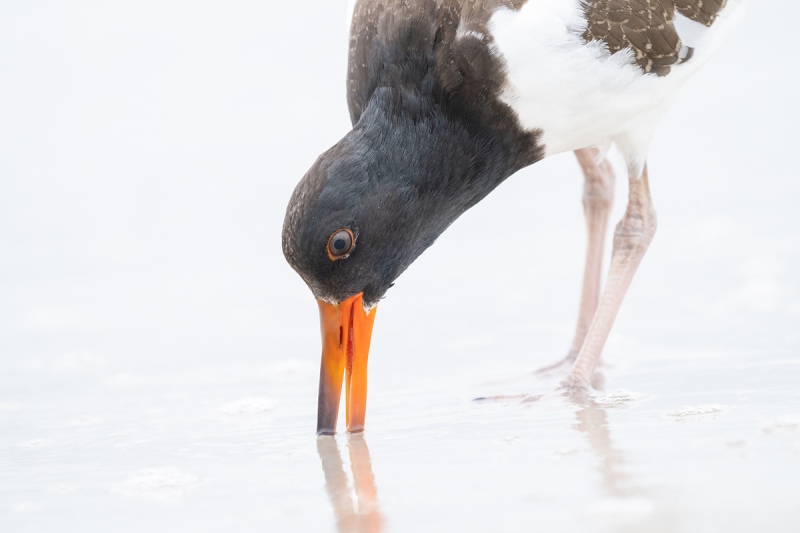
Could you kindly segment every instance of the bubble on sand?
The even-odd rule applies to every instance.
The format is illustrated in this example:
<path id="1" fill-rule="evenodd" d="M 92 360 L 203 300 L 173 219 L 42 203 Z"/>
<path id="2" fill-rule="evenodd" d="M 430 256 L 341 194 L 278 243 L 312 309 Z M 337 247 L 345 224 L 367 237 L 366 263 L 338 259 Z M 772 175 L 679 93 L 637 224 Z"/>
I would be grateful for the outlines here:
<path id="1" fill-rule="evenodd" d="M 41 509 L 41 504 L 35 502 L 29 501 L 26 501 L 13 504 L 10 507 L 11 511 L 17 513 L 29 513 L 37 511 Z"/>
<path id="2" fill-rule="evenodd" d="M 22 404 L 14 403 L 10 403 L 2 402 L 0 405 L 0 413 L 14 413 L 22 411 L 24 408 Z"/>
<path id="3" fill-rule="evenodd" d="M 149 490 L 174 487 L 184 487 L 198 482 L 199 478 L 190 475 L 184 474 L 177 469 L 172 467 L 166 467 L 164 468 L 155 468 L 141 469 L 135 474 L 126 479 L 122 486 L 132 489 L 143 490 Z"/>
<path id="4" fill-rule="evenodd" d="M 83 415 L 85 416 L 80 416 L 67 421 L 66 424 L 67 427 L 87 427 L 96 426 L 103 423 L 101 418 L 93 416 Z"/>
<path id="5" fill-rule="evenodd" d="M 558 457 L 566 457 L 573 456 L 577 454 L 581 453 L 581 450 L 577 448 L 562 448 L 555 451 L 554 455 Z"/>
<path id="6" fill-rule="evenodd" d="M 173 501 L 181 498 L 186 488 L 199 482 L 200 478 L 186 474 L 172 467 L 142 469 L 130 476 L 117 487 L 117 491 L 127 496 L 134 497 L 150 497 L 162 501 Z"/>
<path id="7" fill-rule="evenodd" d="M 606 407 L 628 407 L 632 406 L 648 397 L 641 393 L 623 390 L 618 390 L 613 392 L 599 395 L 594 398 L 594 402 L 597 406 Z"/>
<path id="8" fill-rule="evenodd" d="M 73 485 L 64 483 L 48 486 L 46 492 L 50 493 L 55 494 L 63 495 L 75 492 L 80 488 L 76 485 Z"/>
<path id="9" fill-rule="evenodd" d="M 771 421 L 763 425 L 762 428 L 763 432 L 767 434 L 772 434 L 781 432 L 794 431 L 800 429 L 800 418 L 789 416 L 784 416 Z"/>
<path id="10" fill-rule="evenodd" d="M 728 407 L 717 404 L 706 404 L 708 405 L 690 406 L 686 406 L 667 412 L 666 416 L 676 420 L 683 421 L 705 419 L 711 419 L 716 418 L 717 415 L 728 409 Z"/>
<path id="11" fill-rule="evenodd" d="M 247 397 L 219 406 L 216 411 L 221 414 L 233 416 L 248 416 L 264 414 L 273 410 L 277 404 L 276 400 L 266 397 Z"/>
<path id="12" fill-rule="evenodd" d="M 91 351 L 83 350 L 65 353 L 55 359 L 50 365 L 51 369 L 55 371 L 78 371 L 95 368 L 103 364 L 106 359 Z"/>
<path id="13" fill-rule="evenodd" d="M 590 505 L 588 509 L 589 514 L 594 518 L 617 522 L 621 521 L 642 520 L 652 515 L 655 510 L 655 504 L 647 498 L 630 497 L 628 498 L 616 498 L 600 500 Z"/>
<path id="14" fill-rule="evenodd" d="M 104 383 L 109 388 L 120 390 L 129 390 L 141 386 L 147 382 L 147 379 L 141 375 L 128 372 L 118 372 L 106 379 Z"/>
<path id="15" fill-rule="evenodd" d="M 23 448 L 42 448 L 51 445 L 52 443 L 51 441 L 43 439 L 33 439 L 31 440 L 22 442 L 18 445 Z"/>
<path id="16" fill-rule="evenodd" d="M 741 448 L 747 446 L 748 442 L 747 439 L 741 438 L 737 438 L 733 439 L 730 439 L 726 441 L 726 445 L 731 448 Z"/>

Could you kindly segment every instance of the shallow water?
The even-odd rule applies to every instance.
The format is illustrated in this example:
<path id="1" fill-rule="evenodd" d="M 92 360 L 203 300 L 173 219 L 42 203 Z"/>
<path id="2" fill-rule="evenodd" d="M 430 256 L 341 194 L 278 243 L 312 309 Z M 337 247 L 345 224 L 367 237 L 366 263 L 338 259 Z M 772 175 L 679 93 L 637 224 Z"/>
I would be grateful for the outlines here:
<path id="1" fill-rule="evenodd" d="M 266 367 L 219 366 L 164 376 L 161 372 L 122 375 L 104 365 L 80 359 L 16 371 L 8 396 L 17 402 L 3 404 L 1 500 L 4 504 L 5 531 L 197 530 L 284 531 L 704 531 L 795 530 L 800 524 L 797 496 L 800 482 L 800 366 L 796 354 L 681 358 L 667 355 L 605 369 L 603 375 L 615 388 L 580 406 L 550 392 L 556 381 L 534 376 L 525 368 L 465 373 L 441 380 L 440 385 L 401 383 L 406 380 L 378 374 L 374 381 L 393 381 L 395 386 L 373 387 L 367 432 L 363 435 L 313 438 L 315 368 L 286 363 Z M 545 394 L 539 399 L 471 400 L 478 395 L 521 391 Z"/>
<path id="2" fill-rule="evenodd" d="M 533 373 L 564 356 L 574 328 L 584 242 L 578 169 L 569 156 L 552 158 L 519 173 L 461 219 L 403 275 L 379 307 L 372 347 L 367 431 L 361 436 L 314 437 L 319 345 L 316 305 L 279 252 L 279 233 L 287 196 L 315 157 L 345 132 L 343 1 L 276 6 L 242 0 L 220 6 L 176 1 L 48 6 L 17 2 L 0 23 L 0 251 L 0 529 L 5 532 L 182 531 L 461 531 L 676 532 L 800 530 L 800 235 L 796 89 L 793 26 L 800 9 L 775 0 L 762 0 L 731 42 L 686 90 L 653 142 L 649 165 L 660 227 L 606 346 L 603 386 L 591 403 L 575 404 L 553 392 L 560 376 Z M 614 219 L 621 215 L 626 185 L 619 179 Z M 299 27 L 314 39 L 297 39 Z"/>

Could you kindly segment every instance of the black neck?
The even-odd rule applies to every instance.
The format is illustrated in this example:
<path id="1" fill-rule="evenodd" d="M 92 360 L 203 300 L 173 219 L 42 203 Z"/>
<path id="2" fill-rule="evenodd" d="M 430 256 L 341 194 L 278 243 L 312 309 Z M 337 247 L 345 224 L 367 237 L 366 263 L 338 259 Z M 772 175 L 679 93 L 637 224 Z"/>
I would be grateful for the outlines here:
<path id="1" fill-rule="evenodd" d="M 376 89 L 354 128 L 337 146 L 360 171 L 337 174 L 344 182 L 337 190 L 352 191 L 353 198 L 360 198 L 354 205 L 365 230 L 359 245 L 365 254 L 377 248 L 372 264 L 379 275 L 364 288 L 365 301 L 374 302 L 382 296 L 394 280 L 462 214 L 485 197 L 509 176 L 531 162 L 531 145 L 525 136 L 519 136 L 510 128 L 477 120 L 475 113 L 466 113 L 456 105 L 439 100 L 415 90 L 382 87 Z"/>
<path id="2" fill-rule="evenodd" d="M 422 10 L 405 3 L 392 3 L 392 9 L 367 9 L 372 3 L 360 2 L 359 30 L 351 41 L 348 99 L 354 127 L 338 144 L 321 156 L 296 189 L 284 227 L 284 251 L 290 263 L 303 276 L 318 298 L 337 302 L 363 291 L 365 304 L 375 304 L 397 278 L 453 222 L 516 171 L 542 158 L 543 150 L 537 141 L 537 133 L 521 129 L 515 112 L 499 98 L 504 86 L 504 65 L 492 54 L 490 43 L 476 39 L 458 39 L 454 33 L 459 26 L 460 9 L 426 0 Z M 358 244 L 348 259 L 332 262 L 324 251 L 329 236 L 339 228 L 352 228 Z"/>
<path id="3" fill-rule="evenodd" d="M 480 115 L 465 109 L 461 102 L 439 98 L 434 94 L 423 94 L 417 89 L 379 87 L 375 90 L 366 108 L 348 138 L 357 149 L 363 150 L 365 169 L 374 182 L 386 181 L 388 186 L 415 189 L 419 203 L 419 214 L 442 231 L 461 214 L 482 199 L 513 173 L 536 160 L 539 151 L 532 148 L 532 138 L 519 132 L 513 125 L 505 126 L 497 122 L 485 122 Z"/>

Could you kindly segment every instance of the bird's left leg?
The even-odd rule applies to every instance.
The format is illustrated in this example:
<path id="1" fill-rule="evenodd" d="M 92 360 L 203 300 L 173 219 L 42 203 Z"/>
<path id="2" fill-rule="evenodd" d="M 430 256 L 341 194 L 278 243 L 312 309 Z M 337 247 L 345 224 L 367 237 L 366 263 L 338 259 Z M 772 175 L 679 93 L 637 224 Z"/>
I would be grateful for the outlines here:
<path id="1" fill-rule="evenodd" d="M 636 175 L 636 171 L 629 171 L 629 197 L 625 215 L 615 229 L 612 257 L 604 291 L 590 327 L 571 372 L 562 384 L 567 388 L 576 391 L 587 390 L 591 381 L 605 343 L 622 302 L 637 269 L 654 235 L 656 228 L 656 215 L 650 195 L 647 169 L 645 165 L 640 177 Z"/>
<path id="2" fill-rule="evenodd" d="M 597 308 L 601 292 L 602 265 L 605 246 L 606 233 L 614 196 L 615 175 L 612 165 L 597 148 L 587 148 L 574 151 L 584 176 L 583 205 L 587 234 L 586 257 L 577 325 L 571 347 L 566 358 L 557 363 L 539 370 L 540 373 L 571 368 L 582 346 Z"/>
<path id="3" fill-rule="evenodd" d="M 587 232 L 587 242 L 586 259 L 577 327 L 568 358 L 573 362 L 577 356 L 587 334 L 599 302 L 601 291 L 602 266 L 608 222 L 613 202 L 615 178 L 614 170 L 608 159 L 602 159 L 598 148 L 578 150 L 575 153 L 585 177 L 583 197 L 583 203 Z"/>

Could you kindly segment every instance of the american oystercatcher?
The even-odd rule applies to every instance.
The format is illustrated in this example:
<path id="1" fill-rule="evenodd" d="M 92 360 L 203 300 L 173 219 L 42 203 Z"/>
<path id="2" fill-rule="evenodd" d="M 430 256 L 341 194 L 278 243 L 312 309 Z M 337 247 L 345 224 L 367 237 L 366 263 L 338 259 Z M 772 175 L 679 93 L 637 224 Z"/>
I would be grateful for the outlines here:
<path id="1" fill-rule="evenodd" d="M 317 433 L 334 434 L 343 379 L 346 383 L 347 430 L 363 431 L 366 407 L 367 358 L 377 304 L 398 277 L 457 218 L 515 172 L 552 154 L 574 150 L 585 176 L 584 205 L 588 231 L 588 247 L 578 325 L 568 360 L 574 363 L 563 385 L 570 390 L 586 390 L 622 301 L 656 228 L 656 216 L 649 192 L 646 155 L 655 127 L 685 82 L 709 58 L 742 13 L 745 0 L 357 0 L 352 7 L 347 97 L 353 128 L 336 145 L 321 155 L 297 186 L 288 205 L 283 231 L 283 254 L 313 292 L 319 304 L 323 341 Z M 612 258 L 604 289 L 600 290 L 604 241 L 612 199 L 614 174 L 604 155 L 613 143 L 626 162 L 630 194 L 625 215 L 615 229 Z"/>

